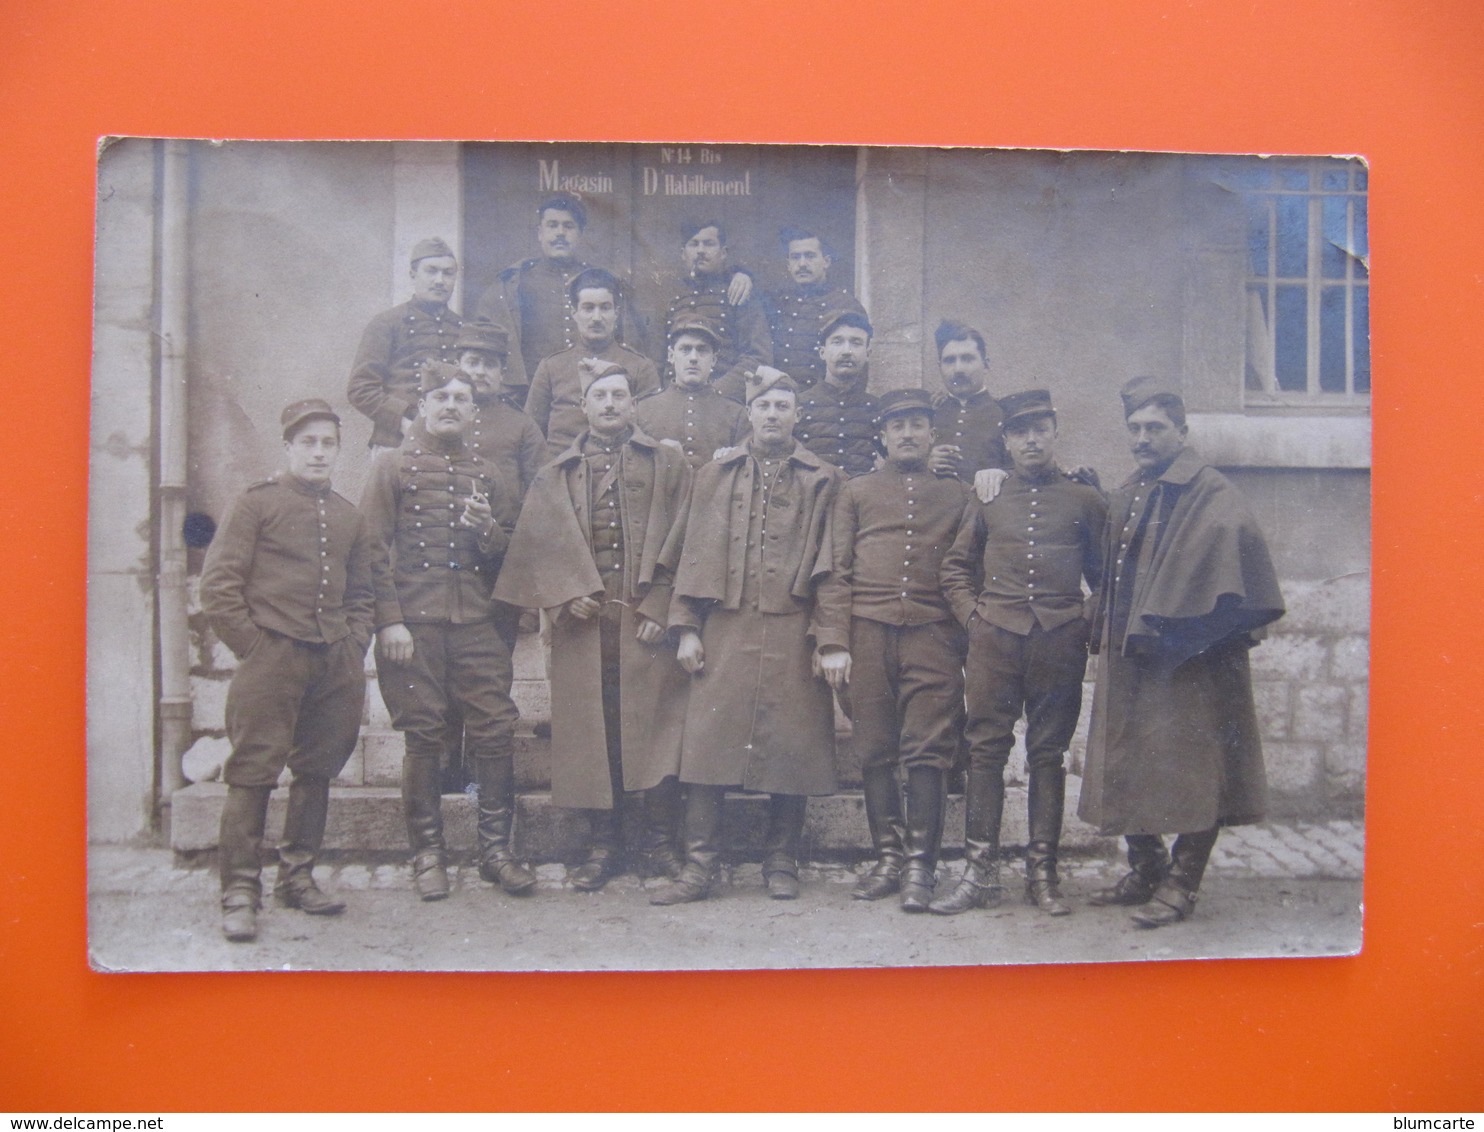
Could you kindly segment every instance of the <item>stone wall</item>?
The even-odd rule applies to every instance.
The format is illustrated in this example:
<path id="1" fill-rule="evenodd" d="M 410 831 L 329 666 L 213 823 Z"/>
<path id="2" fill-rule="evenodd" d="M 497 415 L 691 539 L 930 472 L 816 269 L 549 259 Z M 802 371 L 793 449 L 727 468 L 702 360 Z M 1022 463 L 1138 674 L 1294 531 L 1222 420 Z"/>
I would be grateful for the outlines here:
<path id="1" fill-rule="evenodd" d="M 1283 588 L 1289 611 L 1250 656 L 1271 795 L 1271 816 L 1326 820 L 1359 816 L 1363 809 L 1366 761 L 1370 590 L 1368 576 L 1358 575 L 1318 582 L 1286 581 Z M 227 687 L 236 661 L 205 624 L 192 592 L 194 726 L 198 742 L 187 759 L 188 777 L 199 782 L 214 779 L 226 751 L 223 719 Z M 514 695 L 523 715 L 517 749 L 517 780 L 521 790 L 544 790 L 549 786 L 548 751 L 542 737 L 552 709 L 540 638 L 526 635 L 517 646 Z M 368 660 L 368 704 L 361 744 L 338 780 L 341 785 L 393 786 L 399 783 L 403 747 L 400 735 L 393 731 Z M 1077 775 L 1083 767 L 1096 661 L 1090 665 L 1081 717 L 1068 764 Z M 843 725 L 838 769 L 844 786 L 858 784 L 857 768 L 848 748 L 848 725 Z M 1006 777 L 1011 786 L 1025 784 L 1023 742 L 1018 741 Z"/>

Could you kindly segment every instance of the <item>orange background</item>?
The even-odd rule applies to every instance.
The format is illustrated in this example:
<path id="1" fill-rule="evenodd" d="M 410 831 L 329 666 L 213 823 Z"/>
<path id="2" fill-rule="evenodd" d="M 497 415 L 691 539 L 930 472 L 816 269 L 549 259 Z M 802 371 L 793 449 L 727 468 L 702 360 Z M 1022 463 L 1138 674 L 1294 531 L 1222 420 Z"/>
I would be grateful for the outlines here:
<path id="1" fill-rule="evenodd" d="M 1481 397 L 1484 143 L 1484 15 L 1476 0 L 1043 3 L 699 0 L 593 4 L 270 2 L 242 6 L 154 0 L 10 1 L 0 8 L 0 228 L 13 280 L 2 368 L 13 404 L 0 495 L 6 534 L 0 556 L 0 777 L 0 1108 L 27 1110 L 610 1108 L 1484 1108 L 1484 746 L 1480 732 Z M 84 553 L 94 141 L 104 133 L 252 138 L 533 138 L 907 143 L 1364 154 L 1372 161 L 1376 598 L 1365 953 L 1357 959 L 707 975 L 370 975 L 98 976 L 86 968 L 83 698 Z"/>

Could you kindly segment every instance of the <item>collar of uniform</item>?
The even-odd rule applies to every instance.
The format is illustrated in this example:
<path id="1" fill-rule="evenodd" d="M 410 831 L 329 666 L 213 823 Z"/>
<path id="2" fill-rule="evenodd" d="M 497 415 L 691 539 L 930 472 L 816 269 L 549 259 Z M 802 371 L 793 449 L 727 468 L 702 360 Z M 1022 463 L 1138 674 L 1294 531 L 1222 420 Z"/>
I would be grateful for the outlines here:
<path id="1" fill-rule="evenodd" d="M 585 429 L 577 435 L 569 446 L 553 462 L 557 465 L 566 466 L 577 460 L 581 460 L 584 456 L 583 447 L 590 431 Z M 659 442 L 650 437 L 635 427 L 627 438 L 626 443 L 631 446 L 654 450 L 660 446 Z"/>
<path id="2" fill-rule="evenodd" d="M 424 420 L 418 419 L 409 431 L 408 440 L 430 451 L 443 455 L 451 455 L 463 452 L 467 446 L 463 434 L 451 438 L 439 437 L 428 432 Z"/>
<path id="3" fill-rule="evenodd" d="M 794 441 L 793 450 L 785 459 L 797 465 L 812 469 L 818 469 L 821 465 L 820 459 L 798 442 Z M 753 443 L 750 437 L 731 455 L 719 462 L 726 466 L 735 465 L 746 458 L 753 455 Z"/>
<path id="4" fill-rule="evenodd" d="M 1206 463 L 1193 448 L 1187 445 L 1179 452 L 1171 463 L 1158 478 L 1163 482 L 1178 486 L 1188 484 Z"/>
<path id="5" fill-rule="evenodd" d="M 610 439 L 599 436 L 590 429 L 583 432 L 580 439 L 580 446 L 585 456 L 605 452 L 609 453 L 618 451 L 633 435 L 633 429 L 630 427 Z"/>
<path id="6" fill-rule="evenodd" d="M 1147 474 L 1140 469 L 1136 469 L 1123 486 L 1128 487 L 1156 481 L 1170 484 L 1174 486 L 1185 486 L 1207 464 L 1191 446 L 1187 445 L 1182 449 L 1165 469 L 1157 475 Z"/>
<path id="7" fill-rule="evenodd" d="M 869 380 L 869 370 L 867 366 L 852 382 L 844 386 L 834 385 L 824 376 L 809 388 L 810 399 L 817 400 L 820 393 L 827 393 L 831 399 L 841 403 L 866 397 Z"/>
<path id="8" fill-rule="evenodd" d="M 304 482 L 290 472 L 284 472 L 274 478 L 280 483 L 301 495 L 317 498 L 322 498 L 332 494 L 332 485 L 328 482 L 320 486 L 312 485 Z"/>
<path id="9" fill-rule="evenodd" d="M 420 313 L 430 316 L 437 316 L 443 314 L 451 313 L 447 303 L 439 302 L 427 302 L 420 299 L 414 298 L 408 301 L 410 308 Z"/>
<path id="10" fill-rule="evenodd" d="M 944 400 L 956 402 L 962 407 L 979 406 L 992 399 L 986 386 L 981 386 L 978 390 L 965 396 L 961 397 L 949 391 L 945 393 Z"/>
<path id="11" fill-rule="evenodd" d="M 821 282 L 802 285 L 795 284 L 793 288 L 796 295 L 803 297 L 818 297 L 832 293 L 833 289 L 827 279 Z"/>
<path id="12" fill-rule="evenodd" d="M 1011 476 L 1015 479 L 1032 486 L 1043 486 L 1058 479 L 1062 478 L 1062 474 L 1058 468 L 1051 466 L 1039 475 L 1028 475 L 1017 469 L 1012 469 Z"/>

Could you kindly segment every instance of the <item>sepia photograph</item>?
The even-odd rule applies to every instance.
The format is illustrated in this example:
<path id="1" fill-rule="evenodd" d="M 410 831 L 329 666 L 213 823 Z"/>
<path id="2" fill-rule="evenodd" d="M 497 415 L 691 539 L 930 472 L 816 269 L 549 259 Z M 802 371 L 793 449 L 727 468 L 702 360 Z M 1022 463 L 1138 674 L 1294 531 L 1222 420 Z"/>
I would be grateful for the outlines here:
<path id="1" fill-rule="evenodd" d="M 98 153 L 87 583 L 88 950 L 96 971 L 578 971 L 960 966 L 1355 955 L 1362 945 L 1371 584 L 1370 172 L 1363 157 L 673 142 L 265 142 L 116 137 Z"/>

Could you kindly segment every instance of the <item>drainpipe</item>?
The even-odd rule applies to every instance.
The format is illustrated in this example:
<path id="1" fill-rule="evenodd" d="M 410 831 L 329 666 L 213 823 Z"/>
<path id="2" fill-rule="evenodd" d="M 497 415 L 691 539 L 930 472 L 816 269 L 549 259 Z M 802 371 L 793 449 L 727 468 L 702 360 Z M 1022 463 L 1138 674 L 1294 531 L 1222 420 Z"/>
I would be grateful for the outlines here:
<path id="1" fill-rule="evenodd" d="M 163 141 L 160 199 L 159 310 L 159 384 L 157 397 L 159 565 L 157 584 L 158 603 L 160 759 L 159 772 L 162 810 L 168 813 L 172 793 L 185 784 L 181 758 L 191 742 L 192 711 L 188 611 L 187 553 L 183 528 L 187 503 L 188 418 L 187 408 L 189 143 L 181 140 Z"/>

